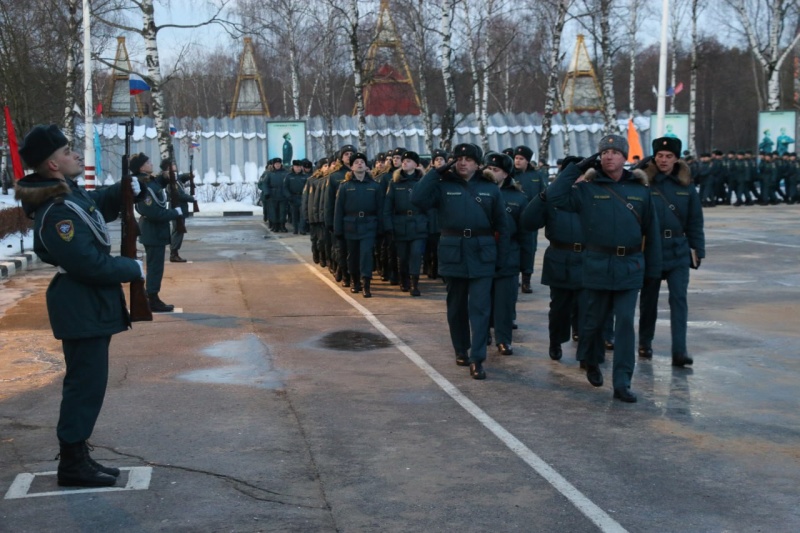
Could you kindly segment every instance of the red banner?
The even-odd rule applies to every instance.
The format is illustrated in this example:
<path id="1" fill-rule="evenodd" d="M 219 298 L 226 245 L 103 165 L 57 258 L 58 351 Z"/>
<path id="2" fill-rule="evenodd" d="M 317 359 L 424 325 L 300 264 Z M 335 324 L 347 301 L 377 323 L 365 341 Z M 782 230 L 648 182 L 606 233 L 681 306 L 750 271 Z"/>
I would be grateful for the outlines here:
<path id="1" fill-rule="evenodd" d="M 8 106 L 4 106 L 4 110 L 8 139 L 9 149 L 15 180 L 18 180 L 24 177 L 24 173 L 22 164 L 18 149 L 18 144 L 13 123 L 11 117 L 10 111 Z"/>

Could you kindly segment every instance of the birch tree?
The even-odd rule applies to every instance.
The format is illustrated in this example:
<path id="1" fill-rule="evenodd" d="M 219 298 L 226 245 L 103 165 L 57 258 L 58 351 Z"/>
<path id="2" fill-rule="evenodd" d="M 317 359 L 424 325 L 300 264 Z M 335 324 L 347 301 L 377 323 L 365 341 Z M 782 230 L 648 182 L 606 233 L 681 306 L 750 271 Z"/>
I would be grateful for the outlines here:
<path id="1" fill-rule="evenodd" d="M 552 134 L 552 119 L 558 104 L 558 80 L 560 69 L 564 56 L 561 52 L 561 39 L 566 20 L 568 10 L 572 0 L 556 0 L 556 5 L 545 7 L 548 11 L 554 7 L 556 11 L 554 19 L 551 24 L 551 34 L 550 55 L 548 65 L 549 70 L 545 104 L 542 122 L 542 134 L 539 152 L 539 159 L 549 160 L 549 147 Z M 564 122 L 566 128 L 566 116 Z M 565 131 L 565 137 L 569 133 Z"/>
<path id="2" fill-rule="evenodd" d="M 636 73 L 637 63 L 636 58 L 639 51 L 638 38 L 638 33 L 643 21 L 653 13 L 652 9 L 653 3 L 648 4 L 645 0 L 629 0 L 629 13 L 626 19 L 628 34 L 629 58 L 629 114 L 632 118 L 635 114 L 636 104 L 635 92 L 636 86 Z"/>
<path id="3" fill-rule="evenodd" d="M 768 110 L 777 110 L 780 106 L 780 70 L 784 62 L 800 39 L 800 32 L 787 35 L 787 28 L 794 28 L 798 12 L 798 3 L 794 0 L 726 0 L 734 10 L 751 49 L 753 55 L 761 67 L 766 83 Z"/>
<path id="4" fill-rule="evenodd" d="M 697 24 L 699 15 L 705 3 L 700 0 L 691 0 L 690 16 L 691 18 L 690 72 L 689 95 L 689 116 L 688 149 L 691 154 L 696 154 L 696 141 L 697 93 L 698 53 L 698 35 Z"/>
<path id="5" fill-rule="evenodd" d="M 74 109 L 76 102 L 76 84 L 78 69 L 77 53 L 78 47 L 78 35 L 77 0 L 68 0 L 67 6 L 69 14 L 67 30 L 67 40 L 65 95 L 65 104 L 63 121 L 65 136 L 72 145 L 74 138 Z"/>
<path id="6" fill-rule="evenodd" d="M 452 58 L 453 54 L 452 35 L 453 18 L 456 0 L 441 0 L 441 29 L 442 41 L 440 49 L 440 61 L 446 100 L 441 122 L 441 134 L 440 147 L 450 153 L 452 147 L 452 140 L 455 133 L 456 103 L 455 88 L 454 89 Z"/>
<path id="7" fill-rule="evenodd" d="M 670 100 L 669 113 L 676 113 L 676 107 L 675 103 L 676 97 L 675 91 L 678 82 L 677 78 L 678 58 L 681 47 L 681 38 L 684 28 L 684 22 L 687 10 L 689 6 L 687 0 L 674 0 L 670 9 L 669 29 L 670 37 L 670 86 L 673 90 Z"/>
<path id="8" fill-rule="evenodd" d="M 96 17 L 109 27 L 139 35 L 145 42 L 145 64 L 146 72 L 140 74 L 150 87 L 151 108 L 158 136 L 159 150 L 162 159 L 167 158 L 172 141 L 167 121 L 163 87 L 165 80 L 162 74 L 157 40 L 157 36 L 160 31 L 166 28 L 193 29 L 212 24 L 228 24 L 220 15 L 228 0 L 223 0 L 216 12 L 211 18 L 201 23 L 188 25 L 176 24 L 155 25 L 153 0 L 133 0 L 129 2 L 119 2 L 116 9 L 112 6 L 106 7 L 106 13 L 101 15 L 92 10 L 92 15 Z M 138 27 L 116 21 L 112 16 L 118 14 L 119 9 L 128 9 L 129 4 L 133 4 L 135 12 L 141 15 L 142 26 Z M 100 60 L 113 69 L 114 65 L 105 60 Z"/>
<path id="9" fill-rule="evenodd" d="M 613 60 L 613 48 L 611 34 L 610 22 L 612 6 L 614 0 L 600 0 L 600 29 L 601 31 L 600 42 L 602 57 L 602 86 L 604 109 L 603 108 L 605 125 L 604 130 L 606 134 L 614 134 L 619 133 L 619 127 L 616 118 L 616 109 L 614 83 Z"/>

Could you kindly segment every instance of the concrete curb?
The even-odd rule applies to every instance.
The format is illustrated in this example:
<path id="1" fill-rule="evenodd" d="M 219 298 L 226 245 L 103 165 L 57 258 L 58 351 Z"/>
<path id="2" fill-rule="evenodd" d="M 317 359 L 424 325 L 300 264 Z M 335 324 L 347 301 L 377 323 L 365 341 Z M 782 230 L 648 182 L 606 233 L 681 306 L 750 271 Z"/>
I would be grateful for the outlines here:
<path id="1" fill-rule="evenodd" d="M 0 261 L 0 279 L 6 279 L 12 276 L 23 272 L 31 268 L 34 264 L 38 264 L 40 261 L 39 257 L 34 252 L 24 252 L 21 254 L 7 257 Z"/>

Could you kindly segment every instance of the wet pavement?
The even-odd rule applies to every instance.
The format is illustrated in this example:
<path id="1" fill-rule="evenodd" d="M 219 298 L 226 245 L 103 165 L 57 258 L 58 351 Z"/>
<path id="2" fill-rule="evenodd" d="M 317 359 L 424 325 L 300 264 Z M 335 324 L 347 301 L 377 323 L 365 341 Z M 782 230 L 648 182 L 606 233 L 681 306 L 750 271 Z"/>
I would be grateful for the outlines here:
<path id="1" fill-rule="evenodd" d="M 671 368 L 666 290 L 662 292 L 653 361 L 638 361 L 633 383 L 640 402 L 629 406 L 612 400 L 610 387 L 591 388 L 574 359 L 574 343 L 565 344 L 562 362 L 547 357 L 547 288 L 535 285 L 533 295 L 520 295 L 513 356 L 500 356 L 490 348 L 486 382 L 469 380 L 467 369 L 455 365 L 447 331 L 442 282 L 424 279 L 419 299 L 377 280 L 370 301 L 336 286 L 327 272 L 311 263 L 308 238 L 286 234 L 265 238 L 259 218 L 192 219 L 182 252 L 191 264 L 167 264 L 162 298 L 184 312 L 161 315 L 113 338 L 108 396 L 92 440 L 99 460 L 125 469 L 119 491 L 79 493 L 58 489 L 51 474 L 56 467 L 54 434 L 63 366 L 59 342 L 52 338 L 44 308 L 44 292 L 53 270 L 42 267 L 0 283 L 0 495 L 0 531 L 720 531 L 800 531 L 800 357 L 797 348 L 800 331 L 800 207 L 707 209 L 707 260 L 691 275 L 689 343 L 694 368 Z M 26 492 L 16 484 L 25 473 L 37 473 Z"/>

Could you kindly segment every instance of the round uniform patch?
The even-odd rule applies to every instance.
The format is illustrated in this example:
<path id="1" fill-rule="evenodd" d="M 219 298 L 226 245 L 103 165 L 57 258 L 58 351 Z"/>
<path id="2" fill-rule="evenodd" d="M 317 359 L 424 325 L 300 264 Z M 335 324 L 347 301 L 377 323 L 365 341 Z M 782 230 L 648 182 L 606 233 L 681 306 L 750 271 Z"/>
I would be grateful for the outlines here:
<path id="1" fill-rule="evenodd" d="M 149 206 L 152 205 L 152 197 L 148 196 L 147 196 L 144 201 L 145 205 Z"/>
<path id="2" fill-rule="evenodd" d="M 66 242 L 70 242 L 74 236 L 74 228 L 72 220 L 64 220 L 56 223 L 56 230 L 58 235 Z"/>

